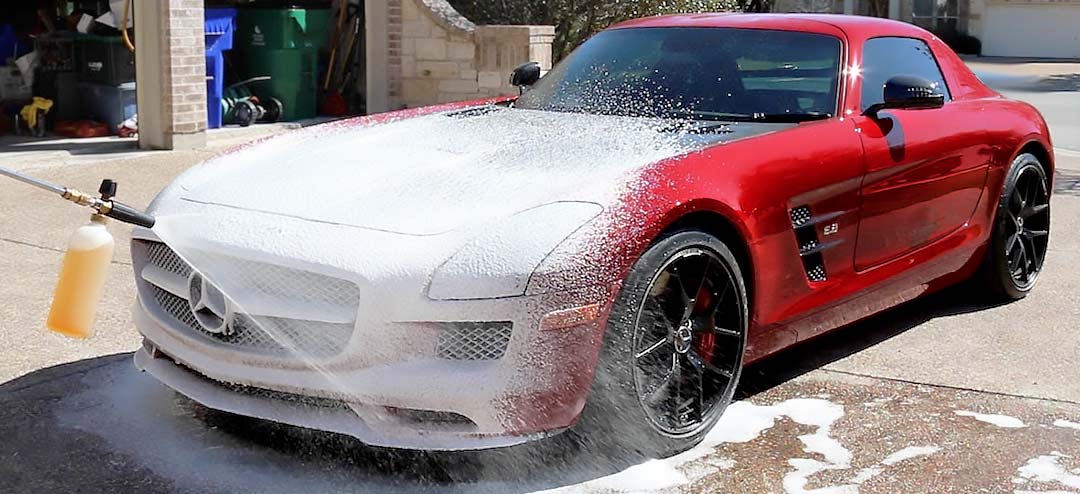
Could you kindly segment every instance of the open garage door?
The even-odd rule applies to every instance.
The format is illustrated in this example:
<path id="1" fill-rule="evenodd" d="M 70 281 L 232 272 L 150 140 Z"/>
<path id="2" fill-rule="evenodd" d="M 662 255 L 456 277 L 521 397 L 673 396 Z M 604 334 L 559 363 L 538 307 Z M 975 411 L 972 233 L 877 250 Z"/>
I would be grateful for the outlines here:
<path id="1" fill-rule="evenodd" d="M 992 56 L 1040 57 L 1063 58 L 1080 58 L 1080 3 L 1069 3 L 1063 4 L 1001 4 L 987 3 L 982 31 L 983 55 Z"/>

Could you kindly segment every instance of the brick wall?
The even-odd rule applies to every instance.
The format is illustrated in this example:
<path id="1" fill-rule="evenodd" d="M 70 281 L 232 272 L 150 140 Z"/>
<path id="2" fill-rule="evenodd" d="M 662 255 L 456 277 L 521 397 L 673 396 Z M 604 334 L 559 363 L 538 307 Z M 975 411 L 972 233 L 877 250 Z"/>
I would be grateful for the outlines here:
<path id="1" fill-rule="evenodd" d="M 396 20 L 391 9 L 389 40 L 391 44 L 390 74 L 391 104 L 394 108 L 413 107 L 516 93 L 516 89 L 508 84 L 509 73 L 515 66 L 528 61 L 539 61 L 545 71 L 551 68 L 551 43 L 554 37 L 554 28 L 550 26 L 476 26 L 452 9 L 445 0 L 390 0 L 397 4 L 399 16 Z"/>
<path id="2" fill-rule="evenodd" d="M 204 17 L 203 0 L 167 0 L 164 36 L 160 55 L 166 65 L 162 82 L 162 93 L 165 113 L 172 114 L 165 129 L 175 134 L 190 134 L 205 131 L 207 126 L 206 99 Z"/>
<path id="3" fill-rule="evenodd" d="M 388 38 L 387 42 L 388 54 L 387 64 L 388 72 L 388 97 L 391 102 L 400 101 L 402 92 L 402 33 L 403 29 L 402 10 L 402 2 L 411 3 L 411 0 L 387 0 L 387 8 Z"/>
<path id="4" fill-rule="evenodd" d="M 139 120 L 139 147 L 147 149 L 171 149 L 204 147 L 206 142 L 206 104 L 203 0 L 157 0 L 140 2 L 135 10 L 136 58 L 137 99 Z"/>

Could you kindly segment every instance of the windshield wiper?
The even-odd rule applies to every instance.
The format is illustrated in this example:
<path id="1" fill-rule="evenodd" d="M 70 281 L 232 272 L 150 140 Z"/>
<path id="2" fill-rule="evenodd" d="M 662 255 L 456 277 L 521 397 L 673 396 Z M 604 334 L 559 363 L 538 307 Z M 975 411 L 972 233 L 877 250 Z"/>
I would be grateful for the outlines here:
<path id="1" fill-rule="evenodd" d="M 716 112 L 684 110 L 679 111 L 671 110 L 664 116 L 668 118 L 681 118 L 700 121 L 731 122 L 754 122 L 777 123 L 797 123 L 801 122 L 827 119 L 832 117 L 831 113 L 823 112 L 765 113 L 761 112 L 753 113 L 738 113 Z"/>
<path id="2" fill-rule="evenodd" d="M 823 112 L 800 112 L 796 113 L 754 113 L 748 121 L 771 123 L 796 123 L 808 121 L 823 120 L 833 117 L 831 113 Z"/>
<path id="3" fill-rule="evenodd" d="M 754 116 L 750 114 L 700 111 L 688 110 L 677 110 L 673 109 L 658 115 L 662 118 L 678 119 L 682 119 L 698 121 L 721 122 L 748 121 Z"/>

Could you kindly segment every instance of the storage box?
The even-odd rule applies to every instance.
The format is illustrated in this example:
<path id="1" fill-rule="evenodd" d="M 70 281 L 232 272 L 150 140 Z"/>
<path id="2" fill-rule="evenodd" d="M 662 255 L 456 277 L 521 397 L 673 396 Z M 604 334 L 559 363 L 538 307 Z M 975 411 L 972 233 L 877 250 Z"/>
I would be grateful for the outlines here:
<path id="1" fill-rule="evenodd" d="M 29 100 L 32 96 L 32 92 L 31 87 L 25 84 L 25 79 L 17 68 L 9 66 L 0 66 L 0 101 L 20 101 Z"/>
<path id="2" fill-rule="evenodd" d="M 83 117 L 105 123 L 114 131 L 122 122 L 136 114 L 136 86 L 134 82 L 114 86 L 80 82 L 79 87 L 83 104 Z"/>
<path id="3" fill-rule="evenodd" d="M 135 61 L 134 54 L 129 51 L 121 38 L 90 35 L 81 35 L 75 38 L 80 77 L 80 81 L 113 86 L 135 81 Z"/>
<path id="4" fill-rule="evenodd" d="M 35 50 L 38 55 L 38 70 L 49 72 L 68 72 L 76 70 L 76 62 L 74 44 L 74 40 L 71 36 L 64 33 L 58 33 L 51 35 L 42 35 L 35 40 Z"/>

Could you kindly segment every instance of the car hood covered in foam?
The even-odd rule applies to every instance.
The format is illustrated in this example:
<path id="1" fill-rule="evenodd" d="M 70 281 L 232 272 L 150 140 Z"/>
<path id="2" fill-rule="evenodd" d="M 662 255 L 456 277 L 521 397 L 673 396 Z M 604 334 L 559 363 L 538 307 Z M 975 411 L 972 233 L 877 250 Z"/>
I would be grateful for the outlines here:
<path id="1" fill-rule="evenodd" d="M 317 126 L 275 137 L 211 159 L 181 176 L 155 202 L 155 207 L 169 209 L 163 202 L 178 198 L 190 204 L 210 204 L 342 225 L 413 235 L 434 235 L 482 223 L 554 201 L 588 201 L 603 205 L 619 196 L 647 165 L 719 142 L 777 129 L 773 126 L 733 125 L 730 132 L 706 134 L 664 130 L 665 123 L 647 119 L 492 108 L 486 110 L 432 115 L 374 125 L 360 125 L 347 122 Z"/>

